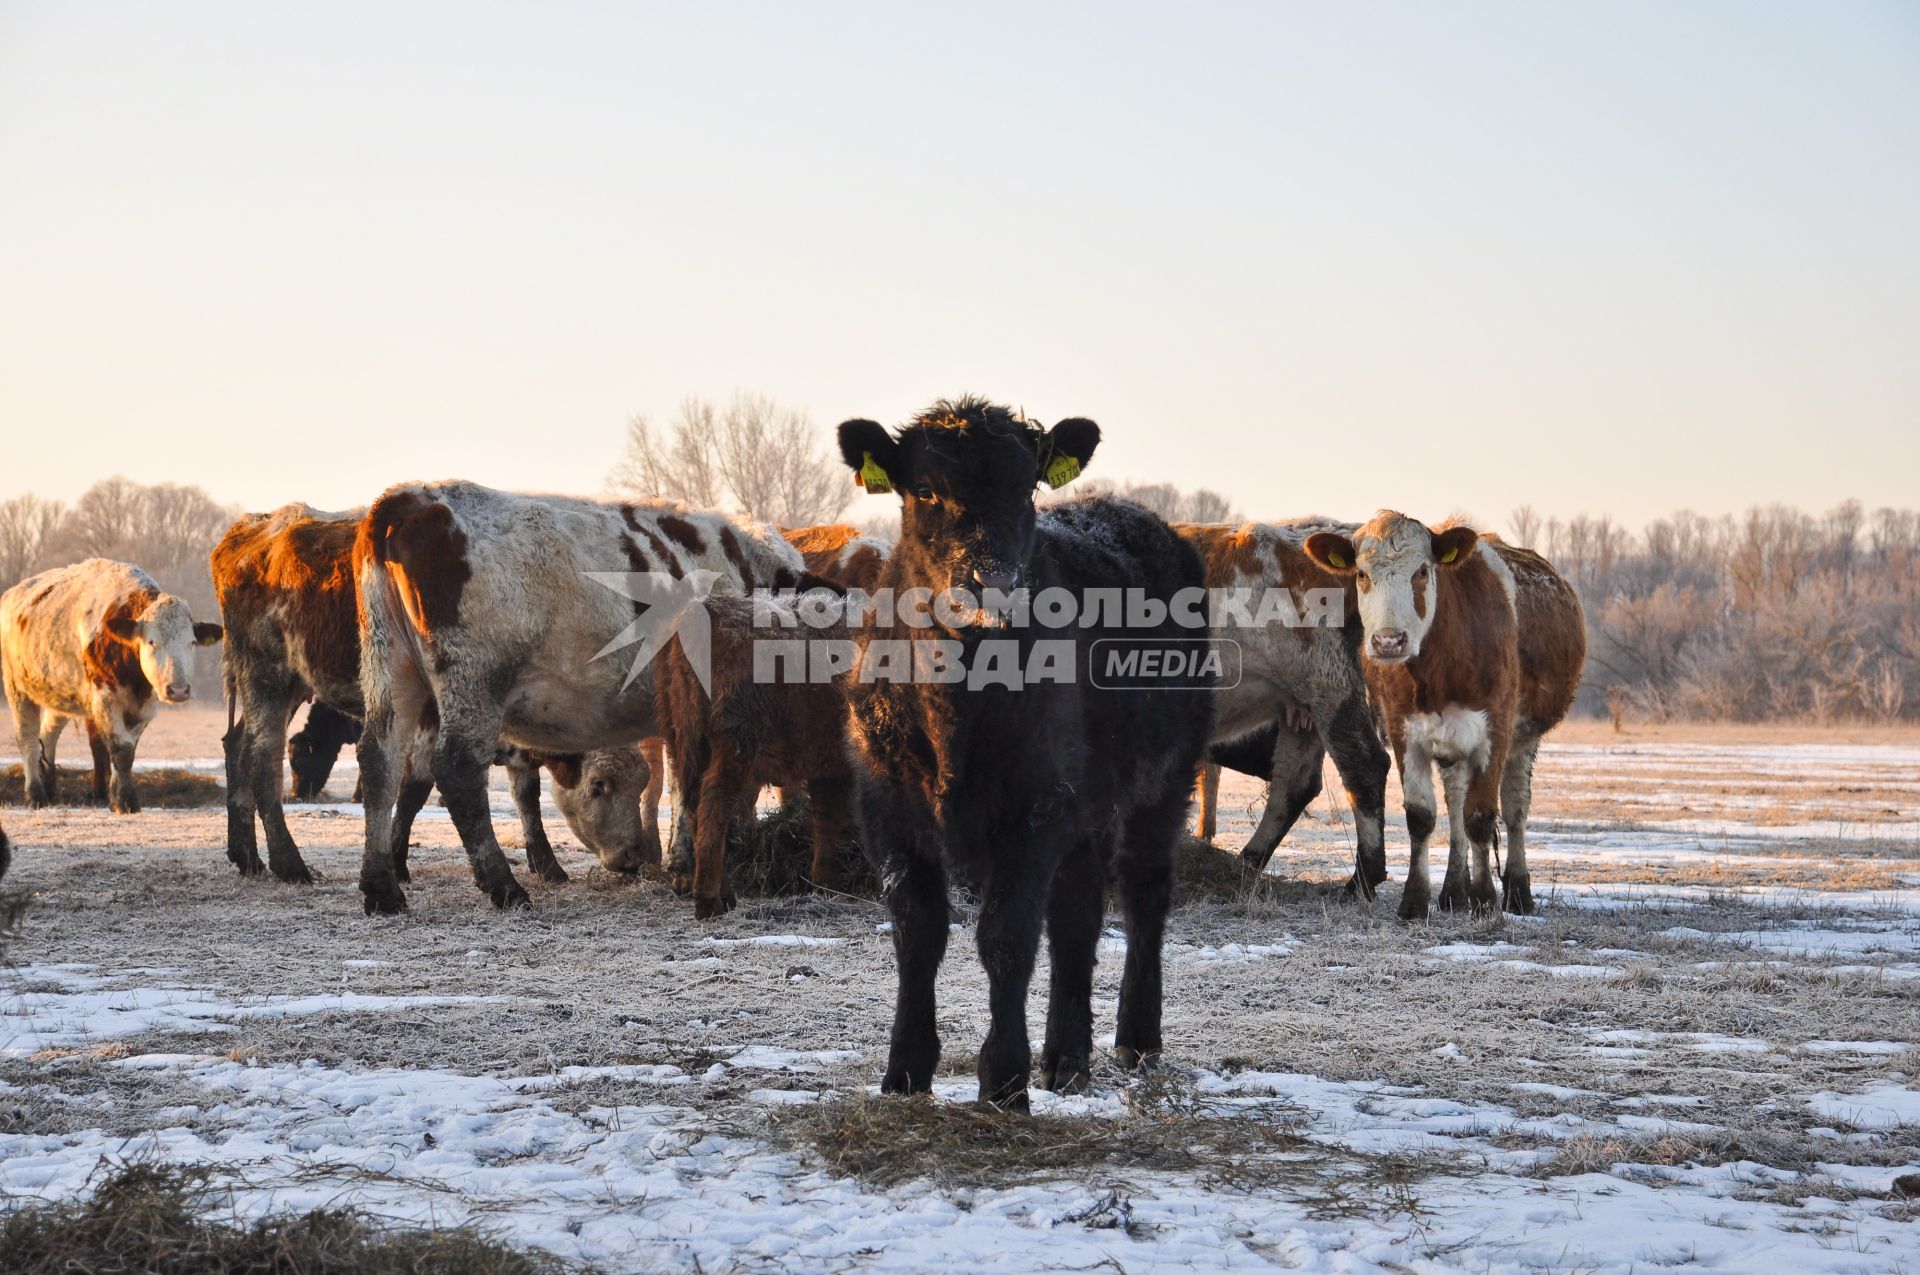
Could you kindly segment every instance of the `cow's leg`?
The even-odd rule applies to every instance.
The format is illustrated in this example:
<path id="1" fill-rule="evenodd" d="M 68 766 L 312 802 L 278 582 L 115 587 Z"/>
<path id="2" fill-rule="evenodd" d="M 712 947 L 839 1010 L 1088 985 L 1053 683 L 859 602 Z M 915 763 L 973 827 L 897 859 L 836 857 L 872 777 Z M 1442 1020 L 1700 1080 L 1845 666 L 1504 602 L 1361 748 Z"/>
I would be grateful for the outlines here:
<path id="1" fill-rule="evenodd" d="M 806 783 L 812 843 L 811 882 L 817 889 L 834 890 L 839 887 L 839 841 L 849 815 L 852 800 L 851 781 L 844 779 L 826 779 L 816 778 Z"/>
<path id="2" fill-rule="evenodd" d="M 1217 808 L 1222 769 L 1218 763 L 1204 762 L 1200 768 L 1198 776 L 1199 799 L 1199 816 L 1196 835 L 1201 841 L 1213 842 L 1217 832 Z"/>
<path id="3" fill-rule="evenodd" d="M 109 705 L 106 720 L 96 719 L 96 724 L 106 738 L 112 769 L 109 784 L 109 806 L 114 812 L 124 814 L 138 813 L 140 809 L 137 791 L 133 777 L 133 764 L 139 738 L 146 724 L 143 720 L 129 726 Z"/>
<path id="4" fill-rule="evenodd" d="M 384 688 L 370 687 L 363 731 L 356 750 L 360 771 L 366 833 L 360 884 L 366 914 L 399 914 L 407 909 L 406 899 L 399 887 L 392 844 L 395 805 L 400 783 L 400 762 L 418 729 L 419 705 L 397 706 L 380 691 Z"/>
<path id="5" fill-rule="evenodd" d="M 1398 752 L 1406 821 L 1410 844 L 1409 870 L 1399 910 L 1401 920 L 1425 920 L 1429 914 L 1431 894 L 1428 843 L 1435 825 L 1435 794 L 1430 753 L 1412 742 L 1403 742 Z"/>
<path id="6" fill-rule="evenodd" d="M 16 693 L 8 696 L 16 730 L 16 744 L 21 757 L 27 805 L 32 808 L 44 807 L 51 803 L 52 795 L 48 789 L 42 763 L 40 738 L 44 712 L 39 705 Z"/>
<path id="7" fill-rule="evenodd" d="M 1244 860 L 1257 871 L 1263 871 L 1280 843 L 1321 790 L 1324 755 L 1317 737 L 1310 733 L 1283 729 L 1276 732 L 1268 801 L 1259 824 L 1241 853 Z"/>
<path id="8" fill-rule="evenodd" d="M 1363 694 L 1358 692 L 1342 702 L 1332 714 L 1314 716 L 1321 729 L 1323 742 L 1346 788 L 1349 805 L 1353 813 L 1356 835 L 1356 864 L 1346 886 L 1348 893 L 1372 900 L 1376 887 L 1387 879 L 1384 838 L 1386 780 L 1391 763 Z"/>
<path id="9" fill-rule="evenodd" d="M 1028 1086 L 1032 1060 L 1025 1012 L 1051 881 L 1059 859 L 1029 838 L 1023 845 L 1011 840 L 998 848 L 988 872 L 976 929 L 976 947 L 989 983 L 990 1026 L 978 1056 L 978 1100 L 998 1108 L 1024 1112 L 1029 1109 Z"/>
<path id="10" fill-rule="evenodd" d="M 746 771 L 746 761 L 723 739 L 711 751 L 711 759 L 698 784 L 698 804 L 694 817 L 694 855 L 692 887 L 696 920 L 712 919 L 732 910 L 736 902 L 728 881 L 726 859 L 727 837 L 734 814 L 743 808 L 750 810 L 755 788 L 738 778 Z"/>
<path id="11" fill-rule="evenodd" d="M 544 828 L 540 810 L 541 785 L 539 767 L 523 749 L 505 747 L 499 759 L 508 771 L 511 791 L 522 828 L 529 869 L 535 875 L 549 882 L 565 882 L 570 878 L 556 858 Z"/>
<path id="12" fill-rule="evenodd" d="M 1504 738 L 1495 736 L 1486 763 L 1471 772 L 1465 795 L 1465 829 L 1472 851 L 1472 874 L 1468 886 L 1468 899 L 1476 916 L 1498 913 L 1501 898 L 1494 880 L 1491 859 L 1499 822 L 1499 794 L 1508 753 Z M 1470 763 L 1462 761 L 1461 767 L 1466 768 Z"/>
<path id="13" fill-rule="evenodd" d="M 649 770 L 649 778 L 642 796 L 642 815 L 645 834 L 648 841 L 647 855 L 654 864 L 661 863 L 662 849 L 658 827 L 661 797 L 666 784 L 666 764 L 664 740 L 658 736 L 640 741 L 639 748 L 643 759 Z"/>
<path id="14" fill-rule="evenodd" d="M 390 836 L 394 875 L 399 882 L 410 882 L 409 857 L 411 830 L 419 811 L 424 807 L 433 790 L 432 778 L 415 778 L 410 770 L 400 785 Z"/>
<path id="15" fill-rule="evenodd" d="M 1508 754 L 1501 783 L 1500 800 L 1508 841 L 1502 884 L 1502 904 L 1505 910 L 1520 914 L 1532 914 L 1534 909 L 1527 858 L 1525 827 L 1530 811 L 1532 773 L 1539 744 L 1537 735 L 1516 739 Z"/>
<path id="16" fill-rule="evenodd" d="M 1439 903 L 1442 910 L 1465 910 L 1469 901 L 1469 841 L 1466 824 L 1468 786 L 1472 776 L 1472 764 L 1467 758 L 1461 758 L 1440 768 L 1446 797 L 1449 832 L 1449 852 Z"/>
<path id="17" fill-rule="evenodd" d="M 1184 820 L 1185 791 L 1171 791 L 1127 816 L 1116 866 L 1127 934 L 1127 947 L 1117 1012 L 1115 1058 L 1123 1068 L 1142 1068 L 1154 1064 L 1162 1048 L 1162 950 L 1166 918 L 1171 906 L 1179 830 Z"/>
<path id="18" fill-rule="evenodd" d="M 59 788 L 56 754 L 58 741 L 66 725 L 66 718 L 60 714 L 49 712 L 43 716 L 39 737 L 40 751 L 39 765 L 43 776 L 45 788 L 50 802 L 57 800 Z M 89 726 L 89 736 L 93 733 Z"/>
<path id="19" fill-rule="evenodd" d="M 932 851 L 922 848 L 919 832 L 896 801 L 872 793 L 862 795 L 863 847 L 880 871 L 891 920 L 897 979 L 896 1005 L 891 1030 L 887 1068 L 881 1085 L 884 1093 L 928 1092 L 941 1055 L 936 1020 L 935 981 L 949 937 L 949 905 L 945 867 Z"/>
<path id="20" fill-rule="evenodd" d="M 265 866 L 259 856 L 251 786 L 248 729 L 244 718 L 236 718 L 222 738 L 226 777 L 227 841 L 227 856 L 243 877 L 264 874 Z M 96 767 L 104 755 L 104 744 L 97 744 Z M 90 739 L 98 741 L 97 733 L 89 724 Z"/>
<path id="21" fill-rule="evenodd" d="M 91 790 L 91 799 L 94 805 L 106 805 L 111 760 L 105 741 L 90 718 L 84 723 L 88 741 L 92 767 Z"/>
<path id="22" fill-rule="evenodd" d="M 267 866 L 278 881 L 311 885 L 313 879 L 288 828 L 283 809 L 283 763 L 289 719 L 295 703 L 295 688 L 284 680 L 264 675 L 241 679 L 241 718 L 247 737 L 245 756 L 247 779 L 243 786 L 265 832 L 268 847 Z"/>
<path id="23" fill-rule="evenodd" d="M 1080 1093 L 1090 1082 L 1092 1047 L 1091 994 L 1095 956 L 1103 919 L 1105 871 L 1094 843 L 1084 842 L 1069 852 L 1055 873 L 1048 902 L 1047 924 L 1050 958 L 1049 1004 L 1039 1086 L 1058 1093 Z"/>
<path id="24" fill-rule="evenodd" d="M 671 757 L 674 773 L 672 788 L 673 806 L 669 852 L 666 859 L 666 869 L 670 887 L 677 895 L 689 896 L 694 890 L 695 846 L 698 825 L 697 812 L 703 802 L 703 786 L 710 753 L 709 748 L 692 746 L 693 733 L 688 731 L 689 744 L 673 753 Z"/>
<path id="25" fill-rule="evenodd" d="M 499 712 L 485 698 L 476 696 L 463 706 L 457 698 L 441 696 L 441 718 L 432 763 L 433 776 L 467 853 L 477 885 L 499 909 L 530 906 L 530 899 L 512 873 L 493 831 L 486 781 L 497 749 L 500 732 Z"/>

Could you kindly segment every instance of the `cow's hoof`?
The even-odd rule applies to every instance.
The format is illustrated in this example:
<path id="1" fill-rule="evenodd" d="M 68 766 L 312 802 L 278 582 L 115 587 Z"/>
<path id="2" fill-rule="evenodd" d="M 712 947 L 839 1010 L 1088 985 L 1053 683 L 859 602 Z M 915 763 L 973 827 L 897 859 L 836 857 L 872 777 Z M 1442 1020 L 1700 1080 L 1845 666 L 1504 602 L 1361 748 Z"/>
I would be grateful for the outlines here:
<path id="1" fill-rule="evenodd" d="M 550 857 L 542 861 L 535 862 L 530 858 L 528 868 L 535 876 L 544 881 L 555 884 L 564 883 L 571 879 L 565 869 L 554 859 Z"/>
<path id="2" fill-rule="evenodd" d="M 397 889 L 370 889 L 363 885 L 363 908 L 366 915 L 398 915 L 406 912 L 408 907 L 404 894 Z"/>
<path id="3" fill-rule="evenodd" d="M 684 872 L 677 870 L 669 870 L 668 883 L 671 890 L 680 897 L 687 897 L 693 894 L 693 884 L 690 872 Z"/>
<path id="4" fill-rule="evenodd" d="M 274 864 L 271 870 L 274 877 L 285 884 L 311 885 L 315 882 L 311 870 L 302 862 L 297 862 L 291 865 L 283 864 Z M 255 872 L 259 871 L 256 865 Z"/>
<path id="5" fill-rule="evenodd" d="M 1466 888 L 1449 886 L 1443 888 L 1437 901 L 1438 909 L 1449 912 L 1464 911 L 1471 905 Z"/>
<path id="6" fill-rule="evenodd" d="M 1429 919 L 1430 907 L 1428 895 L 1407 891 L 1403 895 L 1398 911 L 1399 919 L 1406 922 L 1424 922 Z"/>
<path id="7" fill-rule="evenodd" d="M 1376 895 L 1375 885 L 1357 873 L 1353 873 L 1347 880 L 1344 886 L 1344 892 L 1349 898 L 1371 903 Z"/>
<path id="8" fill-rule="evenodd" d="M 1042 1072 L 1040 1079 L 1040 1087 L 1057 1094 L 1079 1094 L 1087 1091 L 1091 1083 L 1090 1070 L 1083 1064 L 1071 1064 L 1062 1066 L 1049 1067 Z"/>
<path id="9" fill-rule="evenodd" d="M 1129 1045 L 1116 1045 L 1114 1053 L 1116 1062 L 1124 1071 L 1137 1072 L 1149 1071 L 1157 1067 L 1160 1056 L 1160 1050 L 1156 1048 L 1142 1048 Z"/>
<path id="10" fill-rule="evenodd" d="M 495 907 L 501 910 L 518 909 L 531 909 L 532 903 L 524 888 L 511 879 L 504 884 L 488 892 L 489 896 Z"/>
<path id="11" fill-rule="evenodd" d="M 696 920 L 707 920 L 722 916 L 736 907 L 736 897 L 730 893 L 717 899 L 696 897 L 694 903 Z"/>
<path id="12" fill-rule="evenodd" d="M 1533 915 L 1536 909 L 1530 888 L 1530 878 L 1503 878 L 1502 907 L 1508 912 L 1520 915 Z"/>
<path id="13" fill-rule="evenodd" d="M 404 883 L 411 882 L 410 870 L 406 862 L 400 861 L 394 864 L 394 873 L 397 881 Z"/>
<path id="14" fill-rule="evenodd" d="M 984 1100 L 978 1104 L 982 1109 L 990 1112 L 1011 1113 L 1025 1116 L 1031 1114 L 1031 1104 L 1028 1090 L 1024 1088 L 1007 1094 L 996 1100 Z"/>

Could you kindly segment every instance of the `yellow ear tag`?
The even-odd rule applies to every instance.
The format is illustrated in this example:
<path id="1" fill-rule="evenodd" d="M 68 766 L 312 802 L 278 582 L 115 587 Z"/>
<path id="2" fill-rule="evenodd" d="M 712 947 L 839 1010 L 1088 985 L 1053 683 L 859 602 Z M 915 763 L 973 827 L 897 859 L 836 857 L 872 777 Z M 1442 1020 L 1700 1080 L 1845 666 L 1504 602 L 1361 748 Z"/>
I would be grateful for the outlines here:
<path id="1" fill-rule="evenodd" d="M 1439 558 L 1440 564 L 1450 564 L 1455 561 L 1460 551 L 1456 547 L 1451 547 Z"/>
<path id="2" fill-rule="evenodd" d="M 1071 455 L 1060 453 L 1051 460 L 1047 467 L 1045 477 L 1050 487 L 1056 490 L 1063 487 L 1078 477 L 1081 472 L 1081 463 Z"/>
<path id="3" fill-rule="evenodd" d="M 1336 551 L 1327 553 L 1328 563 L 1338 569 L 1346 569 L 1350 564 L 1345 555 Z"/>
<path id="4" fill-rule="evenodd" d="M 863 452 L 863 464 L 858 474 L 859 483 L 870 493 L 876 494 L 891 492 L 892 486 L 889 477 L 879 464 L 874 460 L 870 452 Z"/>

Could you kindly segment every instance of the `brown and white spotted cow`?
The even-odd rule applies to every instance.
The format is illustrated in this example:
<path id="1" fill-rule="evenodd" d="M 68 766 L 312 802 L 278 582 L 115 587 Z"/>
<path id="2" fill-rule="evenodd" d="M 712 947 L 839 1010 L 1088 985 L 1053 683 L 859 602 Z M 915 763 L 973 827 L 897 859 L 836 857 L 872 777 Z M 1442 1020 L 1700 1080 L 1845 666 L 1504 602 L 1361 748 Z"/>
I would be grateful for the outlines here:
<path id="1" fill-rule="evenodd" d="M 822 524 L 800 528 L 783 529 L 781 535 L 801 553 L 807 572 L 845 587 L 871 592 L 877 588 L 881 572 L 894 547 L 891 540 L 866 535 L 850 524 Z"/>
<path id="2" fill-rule="evenodd" d="M 308 698 L 345 724 L 332 737 L 357 740 L 362 711 L 357 610 L 351 551 L 362 512 L 326 513 L 297 502 L 265 515 L 249 514 L 235 521 L 211 554 L 210 563 L 228 632 L 224 663 L 231 712 L 238 711 L 225 739 L 228 776 L 228 856 L 245 875 L 261 872 L 254 818 L 266 829 L 269 869 L 281 880 L 309 882 L 312 877 L 288 829 L 282 808 L 280 758 L 287 749 L 288 718 Z M 547 880 L 566 881 L 541 822 L 539 769 L 544 763 L 554 776 L 556 803 L 577 837 L 612 870 L 631 871 L 660 857 L 656 823 L 646 823 L 638 804 L 649 777 L 645 762 L 635 756 L 539 757 L 509 746 L 494 758 L 508 770 L 531 870 Z M 434 786 L 423 770 L 400 786 L 395 817 L 395 873 L 404 880 L 410 827 Z"/>
<path id="3" fill-rule="evenodd" d="M 1370 899 L 1386 875 L 1384 844 L 1385 783 L 1389 764 L 1367 702 L 1367 686 L 1358 655 L 1359 627 L 1331 622 L 1351 611 L 1352 584 L 1316 563 L 1304 546 L 1317 531 L 1350 532 L 1353 525 L 1308 518 L 1285 522 L 1230 524 L 1175 524 L 1175 529 L 1201 552 L 1210 591 L 1239 591 L 1253 617 L 1270 622 L 1220 628 L 1219 634 L 1240 644 L 1242 667 L 1240 681 L 1217 691 L 1213 754 L 1238 769 L 1247 765 L 1234 754 L 1256 739 L 1271 738 L 1270 795 L 1259 825 L 1241 853 L 1254 867 L 1263 869 L 1285 835 L 1321 789 L 1324 758 L 1330 754 L 1347 789 L 1356 824 L 1356 861 L 1347 889 Z M 1270 588 L 1290 591 L 1290 612 L 1304 622 L 1289 625 L 1260 610 L 1260 597 Z M 1315 605 L 1314 589 L 1340 593 L 1338 618 Z"/>
<path id="4" fill-rule="evenodd" d="M 389 848 L 390 818 L 401 761 L 437 722 L 429 767 L 471 860 L 478 886 L 501 908 L 528 903 L 494 839 L 483 779 L 499 739 L 544 753 L 568 754 L 627 744 L 659 734 L 652 672 L 628 646 L 653 654 L 707 591 L 793 588 L 804 572 L 801 557 L 775 532 L 669 502 L 619 503 L 509 493 L 455 481 L 395 486 L 383 494 L 360 523 L 353 555 L 359 593 L 365 728 L 358 748 L 368 817 L 361 885 L 367 912 L 393 913 L 405 909 Z"/>
<path id="5" fill-rule="evenodd" d="M 1397 512 L 1383 511 L 1349 536 L 1329 531 L 1310 536 L 1306 548 L 1326 569 L 1353 577 L 1357 585 L 1366 673 L 1399 766 L 1412 851 L 1400 916 L 1421 919 L 1429 913 L 1428 841 L 1436 821 L 1432 766 L 1439 763 L 1447 796 L 1451 846 L 1440 905 L 1490 911 L 1499 903 L 1520 914 L 1533 912 L 1525 837 L 1533 764 L 1541 737 L 1564 717 L 1574 701 L 1585 658 L 1584 618 L 1575 590 L 1539 555 L 1451 522 L 1434 529 Z M 1501 891 L 1495 892 L 1490 859 L 1503 813 L 1509 841 Z"/>
<path id="6" fill-rule="evenodd" d="M 184 704 L 192 698 L 192 648 L 220 642 L 221 625 L 194 621 L 185 602 L 162 592 L 151 576 L 137 566 L 97 558 L 31 576 L 0 595 L 0 664 L 4 664 L 4 689 L 13 714 L 31 806 L 44 806 L 55 798 L 55 746 L 68 719 L 84 722 L 103 748 L 113 770 L 106 795 L 113 810 L 127 814 L 139 808 L 131 769 L 138 741 L 162 704 Z"/>

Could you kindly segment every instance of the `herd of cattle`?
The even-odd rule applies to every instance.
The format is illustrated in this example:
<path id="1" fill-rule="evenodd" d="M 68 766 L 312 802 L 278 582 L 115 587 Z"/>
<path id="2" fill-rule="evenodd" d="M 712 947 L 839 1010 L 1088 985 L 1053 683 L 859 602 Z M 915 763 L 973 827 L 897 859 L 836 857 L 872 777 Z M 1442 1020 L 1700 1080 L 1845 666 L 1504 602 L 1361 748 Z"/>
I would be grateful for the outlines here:
<path id="1" fill-rule="evenodd" d="M 1348 891 L 1369 899 L 1386 876 L 1384 812 L 1389 750 L 1400 771 L 1411 856 L 1400 916 L 1426 916 L 1436 762 L 1446 791 L 1450 849 L 1441 906 L 1532 911 L 1524 834 L 1536 748 L 1571 706 L 1584 658 L 1584 623 L 1574 591 L 1536 554 L 1471 530 L 1383 512 L 1361 526 L 1323 521 L 1173 526 L 1129 502 L 1100 496 L 1036 506 L 1036 490 L 1069 482 L 1092 458 L 1100 430 L 1081 417 L 1046 427 L 973 397 L 937 403 L 898 431 L 857 419 L 838 427 L 839 450 L 861 486 L 901 496 L 900 537 L 888 544 L 841 525 L 783 531 L 670 502 L 609 502 L 507 493 L 460 481 L 393 486 L 363 511 L 329 515 L 298 504 L 235 521 L 210 558 L 223 624 L 199 623 L 140 568 L 97 559 L 30 577 L 0 596 L 0 658 L 32 806 L 55 801 L 54 747 L 67 720 L 83 722 L 93 751 L 95 799 L 135 812 L 134 749 L 159 706 L 191 698 L 192 647 L 224 641 L 228 856 L 242 873 L 311 881 L 282 809 L 282 757 L 292 760 L 296 795 L 317 794 L 340 748 L 356 743 L 366 827 L 360 886 L 368 914 L 403 911 L 411 820 L 437 785 L 482 889 L 499 908 L 528 902 L 496 839 L 486 793 L 489 766 L 506 764 L 533 874 L 565 881 L 539 818 L 540 769 L 576 836 L 613 871 L 662 863 L 702 918 L 727 910 L 726 828 L 765 784 L 808 792 L 815 884 L 831 886 L 840 832 L 854 818 L 891 908 L 899 990 L 884 1089 L 926 1091 L 939 1057 L 933 982 L 949 936 L 947 868 L 958 865 L 980 891 L 977 944 L 991 987 L 992 1024 L 978 1062 L 983 1100 L 1024 1107 L 1031 1063 L 1023 1006 L 1044 927 L 1053 971 L 1040 1083 L 1064 1091 L 1085 1086 L 1092 1058 L 1092 971 L 1109 883 L 1122 901 L 1127 939 L 1114 1055 L 1135 1067 L 1160 1052 L 1162 938 L 1178 848 L 1198 772 L 1208 833 L 1220 764 L 1271 780 L 1269 803 L 1244 854 L 1261 867 L 1316 793 L 1329 755 L 1349 793 L 1358 844 Z M 1036 596 L 1049 588 L 1143 598 L 1149 623 L 1096 608 L 1059 632 L 1087 669 L 1096 642 L 1181 641 L 1170 605 L 1186 590 L 1334 590 L 1361 623 L 1240 628 L 1236 679 L 1104 689 L 1085 676 L 1007 684 L 875 676 L 861 666 L 876 641 L 928 638 L 904 613 L 849 605 L 857 597 L 965 589 Z M 833 677 L 765 679 L 753 658 L 768 612 L 804 599 L 859 656 Z M 603 655 L 650 607 L 604 581 L 629 573 L 693 582 L 707 624 L 685 627 L 643 667 Z M 968 654 L 1024 637 L 993 612 L 948 610 L 937 634 Z M 663 857 L 657 811 L 669 758 L 675 817 Z M 712 639 L 704 678 L 683 645 L 696 629 Z M 1498 886 L 1490 860 L 1503 822 L 1508 846 Z M 289 743 L 289 717 L 311 701 L 307 727 Z"/>

